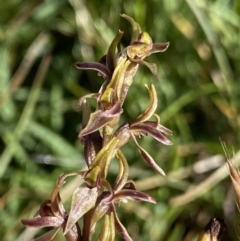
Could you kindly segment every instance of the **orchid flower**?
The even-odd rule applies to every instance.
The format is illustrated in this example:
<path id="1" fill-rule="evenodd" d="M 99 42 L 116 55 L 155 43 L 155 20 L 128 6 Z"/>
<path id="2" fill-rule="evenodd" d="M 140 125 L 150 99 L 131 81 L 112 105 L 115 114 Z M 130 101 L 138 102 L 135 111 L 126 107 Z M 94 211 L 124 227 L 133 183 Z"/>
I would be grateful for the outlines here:
<path id="1" fill-rule="evenodd" d="M 45 227 L 53 227 L 55 228 L 34 240 L 37 241 L 49 241 L 53 240 L 59 230 L 62 229 L 65 237 L 67 241 L 79 241 L 81 237 L 81 232 L 79 224 L 76 222 L 95 205 L 98 195 L 97 188 L 90 189 L 84 184 L 76 189 L 73 195 L 71 209 L 69 214 L 65 209 L 59 193 L 60 189 L 64 183 L 65 178 L 70 176 L 77 175 L 77 173 L 70 173 L 61 175 L 56 183 L 51 196 L 51 200 L 44 201 L 35 217 L 30 219 L 23 219 L 22 222 L 25 226 L 30 227 L 42 228 Z"/>
<path id="2" fill-rule="evenodd" d="M 107 54 L 105 64 L 90 62 L 76 63 L 76 67 L 80 69 L 92 69 L 97 71 L 107 79 L 98 93 L 89 94 L 80 98 L 80 104 L 87 98 L 93 97 L 97 99 L 98 105 L 97 111 L 91 114 L 88 125 L 81 131 L 80 136 L 88 135 L 96 130 L 96 122 L 99 123 L 99 129 L 107 125 L 112 127 L 118 122 L 120 114 L 122 113 L 122 107 L 131 84 L 140 64 L 146 65 L 158 80 L 157 70 L 155 64 L 143 61 L 144 58 L 156 52 L 163 52 L 168 48 L 169 44 L 168 42 L 164 43 L 153 43 L 151 38 L 146 32 L 142 32 L 140 26 L 130 17 L 125 14 L 120 15 L 132 24 L 132 36 L 130 45 L 121 51 L 115 62 L 114 59 L 115 51 L 124 32 L 120 31 L 116 37 L 115 37 L 110 46 Z"/>
<path id="3" fill-rule="evenodd" d="M 119 232 L 122 237 L 127 241 L 132 241 L 132 240 L 124 226 L 120 221 L 117 215 L 116 206 L 119 206 L 120 202 L 127 202 L 129 199 L 134 200 L 146 201 L 152 203 L 157 203 L 154 199 L 147 194 L 137 190 L 133 182 L 127 180 L 128 176 L 128 166 L 127 161 L 122 153 L 119 149 L 116 154 L 119 164 L 119 172 L 113 187 L 107 182 L 105 182 L 105 188 L 108 190 L 103 192 L 98 198 L 95 208 L 90 211 L 88 216 L 86 214 L 88 221 L 85 219 L 89 225 L 88 226 L 89 229 L 85 233 L 91 236 L 93 232 L 94 234 L 96 222 L 104 216 L 104 224 L 100 234 L 98 240 L 114 240 L 115 234 L 115 229 Z M 105 239 L 101 239 L 101 237 L 105 237 Z"/>

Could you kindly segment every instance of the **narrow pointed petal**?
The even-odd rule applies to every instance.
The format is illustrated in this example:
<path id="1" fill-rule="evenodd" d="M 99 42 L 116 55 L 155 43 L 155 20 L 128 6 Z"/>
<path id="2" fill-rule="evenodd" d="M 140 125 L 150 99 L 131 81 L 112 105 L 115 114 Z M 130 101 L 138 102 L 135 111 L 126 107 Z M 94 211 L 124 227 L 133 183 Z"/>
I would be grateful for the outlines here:
<path id="1" fill-rule="evenodd" d="M 100 234 L 97 240 L 98 241 L 114 241 L 115 239 L 115 233 L 114 220 L 114 216 L 112 212 L 110 214 L 106 214 L 105 217 L 103 226 Z"/>
<path id="2" fill-rule="evenodd" d="M 34 241 L 49 241 L 53 240 L 60 229 L 62 227 L 57 227 L 59 228 L 55 228 L 40 236 L 39 237 L 34 239 Z"/>
<path id="3" fill-rule="evenodd" d="M 120 148 L 127 143 L 131 136 L 130 129 L 129 130 L 129 125 L 130 124 L 126 123 L 121 126 L 115 131 L 114 136 L 119 140 L 117 148 L 119 149 Z"/>
<path id="4" fill-rule="evenodd" d="M 157 68 L 156 64 L 152 63 L 149 63 L 145 61 L 141 61 L 140 63 L 145 65 L 147 68 L 148 66 L 148 68 L 157 80 L 160 81 L 160 79 L 157 72 Z"/>
<path id="5" fill-rule="evenodd" d="M 156 90 L 154 86 L 155 85 L 151 85 L 151 86 L 149 89 L 147 85 L 144 86 L 148 89 L 150 97 L 150 103 L 148 107 L 142 114 L 138 116 L 135 122 L 142 122 L 146 121 L 151 118 L 151 116 L 155 113 L 158 103 L 157 95 Z"/>
<path id="6" fill-rule="evenodd" d="M 114 205 L 112 205 L 113 212 L 114 216 L 115 227 L 120 234 L 123 238 L 126 241 L 133 241 L 129 234 L 128 233 L 126 229 L 120 221 L 117 215 Z"/>
<path id="7" fill-rule="evenodd" d="M 52 213 L 56 216 L 61 216 L 63 217 L 65 213 L 65 209 L 62 202 L 59 192 L 62 186 L 65 182 L 65 180 L 67 177 L 76 175 L 78 173 L 69 173 L 65 174 L 62 174 L 58 179 L 52 192 L 51 197 L 51 207 Z"/>
<path id="8" fill-rule="evenodd" d="M 164 134 L 169 135 L 173 135 L 173 132 L 171 130 L 160 124 L 160 117 L 156 114 L 153 115 L 157 118 L 157 121 L 145 121 L 144 123 L 153 128 L 156 129 Z"/>
<path id="9" fill-rule="evenodd" d="M 116 193 L 120 190 L 121 190 L 123 186 L 127 183 L 129 172 L 129 167 L 126 159 L 122 152 L 119 150 L 118 150 L 116 155 L 118 159 L 119 163 L 119 166 L 118 175 L 116 179 L 115 184 L 113 186 L 114 192 Z"/>
<path id="10" fill-rule="evenodd" d="M 111 74 L 107 67 L 104 65 L 100 63 L 96 62 L 78 62 L 75 64 L 76 68 L 84 70 L 94 70 L 100 73 L 104 76 L 106 77 L 110 77 L 111 75 Z"/>
<path id="11" fill-rule="evenodd" d="M 71 208 L 69 214 L 69 215 L 66 226 L 64 230 L 64 234 L 67 234 L 70 230 L 81 217 L 92 208 L 93 208 L 95 204 L 97 199 L 98 193 L 97 187 L 91 189 L 87 187 L 81 186 L 75 190 L 72 199 Z"/>
<path id="12" fill-rule="evenodd" d="M 84 141 L 84 155 L 86 163 L 88 166 L 89 167 L 97 154 L 101 149 L 102 147 L 102 143 L 103 141 L 101 136 L 100 135 L 99 131 L 96 131 L 89 135 L 83 137 Z"/>
<path id="13" fill-rule="evenodd" d="M 130 22 L 132 26 L 132 32 L 131 43 L 137 40 L 140 33 L 142 32 L 140 27 L 138 23 L 136 23 L 134 19 L 125 14 L 120 14 L 120 16 L 124 18 Z"/>
<path id="14" fill-rule="evenodd" d="M 140 123 L 136 125 L 130 127 L 131 132 L 136 136 L 139 135 L 144 135 L 149 134 L 154 137 L 153 138 L 162 143 L 165 145 L 172 145 L 172 142 L 163 135 L 157 128 L 153 128 L 153 127 L 144 122 L 145 123 Z"/>
<path id="15" fill-rule="evenodd" d="M 60 217 L 48 216 L 46 217 L 38 217 L 30 219 L 24 219 L 20 221 L 26 226 L 29 227 L 43 228 L 44 227 L 58 227 L 62 225 L 64 221 L 64 218 Z"/>
<path id="16" fill-rule="evenodd" d="M 98 198 L 97 205 L 95 205 L 95 207 L 93 211 L 93 213 L 91 217 L 91 224 L 90 226 L 92 230 L 92 227 L 95 227 L 95 225 L 109 210 L 110 212 L 110 205 L 109 201 L 108 203 L 101 201 L 105 199 L 105 195 L 107 199 L 109 194 L 110 193 L 104 192 Z"/>
<path id="17" fill-rule="evenodd" d="M 157 125 L 157 130 L 167 135 L 171 135 L 174 133 L 169 129 L 160 124 Z"/>
<path id="18" fill-rule="evenodd" d="M 149 55 L 153 53 L 159 52 L 163 52 L 166 51 L 170 44 L 171 43 L 167 42 L 165 43 L 153 43 L 152 49 L 149 51 Z"/>
<path id="19" fill-rule="evenodd" d="M 123 110 L 122 109 L 119 104 L 120 103 L 116 103 L 111 109 L 103 111 L 104 110 L 99 110 L 95 112 L 90 115 L 89 121 L 86 127 L 80 132 L 79 137 L 80 138 L 84 136 L 92 133 L 98 130 L 103 127 L 109 123 L 114 120 L 115 117 L 121 114 Z"/>
<path id="20" fill-rule="evenodd" d="M 51 200 L 51 207 L 52 213 L 56 216 L 64 216 L 65 210 L 60 196 L 59 192 L 58 192 L 54 199 Z"/>
<path id="21" fill-rule="evenodd" d="M 114 201 L 118 201 L 116 202 L 126 199 L 130 199 L 144 201 L 149 202 L 155 204 L 156 204 L 156 200 L 147 194 L 137 190 L 131 189 L 123 189 L 117 193 L 114 197 Z"/>
<path id="22" fill-rule="evenodd" d="M 116 49 L 122 37 L 124 32 L 119 30 L 119 32 L 113 40 L 110 46 L 109 47 L 108 52 L 106 56 L 106 61 L 107 67 L 110 71 L 112 74 L 116 65 L 115 58 L 116 60 L 115 53 Z"/>
<path id="23" fill-rule="evenodd" d="M 166 176 L 165 172 L 159 167 L 151 156 L 142 148 L 141 147 L 138 143 L 134 135 L 132 133 L 132 137 L 134 141 L 138 148 L 141 155 L 147 164 L 157 171 L 164 176 Z"/>

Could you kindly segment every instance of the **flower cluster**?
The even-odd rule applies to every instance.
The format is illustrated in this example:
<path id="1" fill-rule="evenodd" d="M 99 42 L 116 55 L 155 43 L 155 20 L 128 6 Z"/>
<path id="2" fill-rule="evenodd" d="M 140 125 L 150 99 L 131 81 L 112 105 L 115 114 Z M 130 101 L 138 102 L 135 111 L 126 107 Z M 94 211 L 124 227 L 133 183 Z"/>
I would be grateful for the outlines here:
<path id="1" fill-rule="evenodd" d="M 123 35 L 121 30 L 113 40 L 108 50 L 106 55 L 101 58 L 99 62 L 80 62 L 75 64 L 78 69 L 97 71 L 99 75 L 103 77 L 104 81 L 98 93 L 92 93 L 82 97 L 79 102 L 83 110 L 83 114 L 82 129 L 79 135 L 79 140 L 84 146 L 84 155 L 87 166 L 87 170 L 75 173 L 65 174 L 61 175 L 57 181 L 52 193 L 51 198 L 43 203 L 35 217 L 27 220 L 22 220 L 23 224 L 30 227 L 55 227 L 37 239 L 43 241 L 52 240 L 61 228 L 67 241 L 86 241 L 90 240 L 95 231 L 96 224 L 101 218 L 105 219 L 97 240 L 104 240 L 109 241 L 115 239 L 115 230 L 117 230 L 124 239 L 129 241 L 132 240 L 123 224 L 120 221 L 117 215 L 116 208 L 121 201 L 126 201 L 129 199 L 140 200 L 155 203 L 155 200 L 147 194 L 136 190 L 134 182 L 128 179 L 128 175 L 129 169 L 127 161 L 121 149 L 131 139 L 133 140 L 142 157 L 145 162 L 161 174 L 165 175 L 164 171 L 160 168 L 148 152 L 141 147 L 137 142 L 137 138 L 146 135 L 150 135 L 158 141 L 166 145 L 173 144 L 164 136 L 173 134 L 170 130 L 160 124 L 160 117 L 155 113 L 158 103 L 156 90 L 153 84 L 149 86 L 145 85 L 149 94 L 150 100 L 148 106 L 145 111 L 130 123 L 125 123 L 119 126 L 119 120 L 123 111 L 123 105 L 129 89 L 133 82 L 133 79 L 140 65 L 146 65 L 158 80 L 156 65 L 145 61 L 144 58 L 156 52 L 164 52 L 168 47 L 170 43 L 153 43 L 151 38 L 146 32 L 142 32 L 140 26 L 129 16 L 122 14 L 121 16 L 130 22 L 132 29 L 132 35 L 130 45 L 123 49 L 120 49 L 120 41 Z M 83 181 L 73 193 L 70 211 L 66 210 L 60 196 L 59 192 L 66 178 L 75 175 L 80 175 Z M 118 161 L 119 170 L 114 183 L 110 183 L 107 178 L 111 162 L 115 157 Z M 92 114 L 86 98 L 95 98 L 97 103 L 96 109 Z M 81 219 L 82 226 L 77 223 Z"/>

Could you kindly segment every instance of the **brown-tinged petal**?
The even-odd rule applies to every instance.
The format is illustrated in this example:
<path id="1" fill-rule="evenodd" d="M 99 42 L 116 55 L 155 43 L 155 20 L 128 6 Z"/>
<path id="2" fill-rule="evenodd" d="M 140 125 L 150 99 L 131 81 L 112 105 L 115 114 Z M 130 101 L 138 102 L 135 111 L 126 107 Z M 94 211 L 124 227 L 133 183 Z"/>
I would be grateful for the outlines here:
<path id="1" fill-rule="evenodd" d="M 159 167 L 151 156 L 142 148 L 141 147 L 138 143 L 134 135 L 133 134 L 131 135 L 134 141 L 138 148 L 141 155 L 147 164 L 157 171 L 164 176 L 166 176 L 165 172 Z"/>
<path id="2" fill-rule="evenodd" d="M 101 136 L 100 135 L 99 131 L 97 131 L 83 137 L 84 141 L 84 152 L 85 160 L 88 166 L 88 168 L 96 156 L 99 151 L 100 151 L 102 147 L 102 143 L 103 141 Z"/>
<path id="3" fill-rule="evenodd" d="M 51 207 L 52 213 L 56 216 L 62 216 L 63 218 L 65 211 L 65 209 L 62 202 L 59 192 L 58 192 L 55 197 L 56 198 L 52 198 L 51 201 Z"/>
<path id="4" fill-rule="evenodd" d="M 114 202 L 118 203 L 119 201 L 123 201 L 127 199 L 130 199 L 144 201 L 149 202 L 155 204 L 156 204 L 156 200 L 147 194 L 137 190 L 131 189 L 123 189 L 114 195 Z"/>
<path id="5" fill-rule="evenodd" d="M 115 117 L 119 116 L 122 112 L 123 111 L 119 103 L 116 103 L 111 109 L 103 111 L 104 110 L 99 110 L 95 112 L 90 115 L 89 121 L 86 127 L 80 132 L 79 137 L 80 138 L 86 135 L 88 135 L 98 130 L 103 127 L 109 123 L 114 120 Z"/>
<path id="6" fill-rule="evenodd" d="M 168 42 L 164 43 L 153 43 L 151 50 L 149 51 L 149 55 L 153 53 L 162 52 L 166 51 L 170 44 L 171 43 Z"/>
<path id="7" fill-rule="evenodd" d="M 148 66 L 148 68 L 157 80 L 160 81 L 157 71 L 157 67 L 156 64 L 152 63 L 149 63 L 145 61 L 142 60 L 138 62 L 140 63 L 138 64 L 142 64 L 146 66 L 147 68 Z"/>
<path id="8" fill-rule="evenodd" d="M 110 213 L 105 215 L 104 222 L 101 232 L 98 238 L 97 237 L 97 241 L 114 241 L 115 239 L 115 233 L 114 220 L 114 216 L 112 212 Z"/>
<path id="9" fill-rule="evenodd" d="M 115 68 L 116 64 L 115 60 L 116 62 L 115 52 L 118 45 L 122 37 L 124 32 L 119 30 L 119 32 L 113 40 L 109 47 L 106 57 L 106 61 L 107 67 L 110 71 L 112 74 Z"/>
<path id="10" fill-rule="evenodd" d="M 167 135 L 171 135 L 174 133 L 169 129 L 160 124 L 159 123 L 156 129 L 158 130 L 158 131 L 163 133 Z M 173 143 L 169 144 L 172 145 L 172 144 Z"/>
<path id="11" fill-rule="evenodd" d="M 100 63 L 96 62 L 78 62 L 74 65 L 79 69 L 86 70 L 94 70 L 98 72 L 105 77 L 110 77 L 111 75 L 111 74 L 107 67 L 104 65 Z"/>
<path id="12" fill-rule="evenodd" d="M 118 150 L 116 155 L 119 163 L 119 168 L 117 177 L 114 185 L 113 186 L 114 192 L 118 193 L 117 192 L 122 189 L 122 188 L 126 183 L 128 179 L 129 171 L 129 167 L 126 159 L 122 152 L 119 150 Z"/>
<path id="13" fill-rule="evenodd" d="M 82 185 L 74 191 L 72 199 L 71 207 L 68 219 L 64 231 L 64 235 L 68 233 L 70 230 L 81 217 L 92 208 L 94 207 L 97 199 L 98 193 L 97 187 L 93 188 L 89 188 L 85 186 Z"/>
<path id="14" fill-rule="evenodd" d="M 154 85 L 152 84 L 149 89 L 147 85 L 144 86 L 148 89 L 150 97 L 150 103 L 146 110 L 140 115 L 137 118 L 135 122 L 142 122 L 146 121 L 151 118 L 154 113 L 155 113 L 158 103 L 157 95 L 156 90 Z"/>
<path id="15" fill-rule="evenodd" d="M 132 30 L 131 43 L 137 40 L 139 36 L 140 32 L 141 34 L 141 29 L 138 23 L 137 22 L 136 23 L 134 19 L 125 14 L 120 14 L 120 16 L 124 18 L 130 22 L 132 27 Z"/>
<path id="16" fill-rule="evenodd" d="M 150 124 L 149 126 L 148 122 L 142 122 L 144 123 L 135 124 L 137 125 L 130 126 L 131 133 L 135 135 L 136 136 L 144 135 L 149 134 L 152 136 L 153 136 L 153 138 L 162 143 L 165 145 L 172 145 L 172 142 L 165 137 L 158 128 L 153 128 Z"/>
<path id="17" fill-rule="evenodd" d="M 133 241 L 129 234 L 128 233 L 126 229 L 120 221 L 117 215 L 116 210 L 114 206 L 115 205 L 111 205 L 111 208 L 114 215 L 114 219 L 115 227 L 120 234 L 123 238 L 126 241 Z"/>
<path id="18" fill-rule="evenodd" d="M 44 227 L 58 227 L 62 225 L 64 221 L 64 218 L 62 217 L 44 216 L 46 217 L 38 217 L 30 219 L 24 219 L 20 221 L 26 226 L 29 227 L 43 228 Z"/>
<path id="19" fill-rule="evenodd" d="M 57 227 L 59 228 L 55 228 L 40 236 L 34 239 L 34 241 L 49 241 L 53 240 L 58 232 L 61 228 L 62 227 Z"/>
<path id="20" fill-rule="evenodd" d="M 38 210 L 37 215 L 34 215 L 34 217 L 38 215 L 42 216 L 40 217 L 47 216 L 51 216 L 53 215 L 51 207 L 51 201 L 49 200 L 47 200 L 43 202 L 40 207 L 39 212 Z"/>
<path id="21" fill-rule="evenodd" d="M 130 71 L 129 69 L 130 67 L 135 68 L 135 66 L 132 66 L 131 62 L 128 60 L 127 60 L 122 68 L 120 69 L 116 79 L 114 89 L 115 87 L 116 93 L 115 99 L 117 100 L 121 100 L 121 106 L 123 105 L 124 99 L 122 97 L 123 86 L 125 85 L 125 91 L 128 91 L 128 89 L 126 89 L 126 73 L 128 76 L 128 88 L 130 87 L 129 83 L 129 77 Z M 132 77 L 133 79 L 133 76 Z"/>
<path id="22" fill-rule="evenodd" d="M 118 149 L 120 148 L 127 143 L 131 136 L 130 129 L 129 130 L 129 125 L 130 124 L 126 123 L 124 124 L 118 128 L 114 134 L 114 136 L 118 139 L 118 143 L 117 147 Z"/>
<path id="23" fill-rule="evenodd" d="M 102 200 L 104 200 L 109 197 L 110 193 L 105 191 L 99 196 L 97 200 L 97 204 L 96 204 L 94 209 L 93 212 L 91 219 L 91 229 L 93 229 L 97 221 L 98 222 L 110 209 L 110 204 L 108 201 L 107 203 Z"/>
<path id="24" fill-rule="evenodd" d="M 171 130 L 160 124 L 160 117 L 156 114 L 154 113 L 155 118 L 156 116 L 157 121 L 147 121 L 143 122 L 145 123 L 149 126 L 150 126 L 155 129 L 156 129 L 164 134 L 168 135 L 172 135 L 174 133 Z M 134 123 L 130 124 L 132 125 L 136 124 Z"/>
<path id="25" fill-rule="evenodd" d="M 81 239 L 80 240 L 81 231 L 79 226 L 77 222 L 64 236 L 65 237 L 67 241 L 80 241 Z"/>
<path id="26" fill-rule="evenodd" d="M 61 216 L 63 217 L 65 213 L 65 209 L 61 200 L 61 198 L 59 192 L 67 177 L 77 175 L 77 173 L 66 173 L 68 174 L 64 174 L 60 175 L 60 176 L 57 181 L 51 195 L 51 207 L 52 213 L 56 216 Z"/>

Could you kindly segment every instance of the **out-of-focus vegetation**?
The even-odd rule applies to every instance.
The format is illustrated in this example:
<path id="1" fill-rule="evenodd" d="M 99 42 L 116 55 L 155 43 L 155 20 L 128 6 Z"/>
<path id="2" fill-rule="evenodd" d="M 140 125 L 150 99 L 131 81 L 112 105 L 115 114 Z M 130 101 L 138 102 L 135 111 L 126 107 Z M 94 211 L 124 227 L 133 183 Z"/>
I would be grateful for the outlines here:
<path id="1" fill-rule="evenodd" d="M 77 171 L 84 167 L 82 148 L 77 139 L 80 128 L 81 112 L 76 100 L 86 93 L 98 91 L 102 81 L 95 72 L 78 71 L 73 64 L 77 61 L 97 61 L 105 52 L 119 28 L 124 31 L 123 45 L 129 44 L 131 30 L 128 22 L 118 15 L 124 12 L 135 19 L 151 36 L 154 42 L 171 42 L 167 52 L 149 57 L 149 61 L 157 64 L 161 83 L 157 82 L 146 67 L 142 66 L 134 81 L 125 105 L 129 105 L 124 115 L 125 120 L 131 120 L 147 107 L 148 96 L 144 84 L 154 83 L 158 92 L 159 102 L 158 110 L 162 124 L 175 132 L 171 139 L 174 145 L 168 148 L 145 137 L 141 144 L 154 158 L 167 174 L 166 179 L 160 176 L 145 165 L 141 159 L 140 154 L 128 145 L 123 150 L 131 164 L 131 178 L 136 181 L 138 189 L 147 191 L 158 201 L 157 205 L 132 202 L 122 205 L 118 210 L 119 215 L 134 240 L 169 241 L 195 241 L 201 229 L 213 217 L 218 216 L 224 218 L 228 228 L 223 240 L 237 240 L 236 225 L 238 212 L 221 144 L 219 138 L 236 151 L 235 162 L 239 162 L 240 134 L 240 14 L 238 1 L 215 0 L 143 1 L 90 1 L 75 0 L 23 1 L 10 0 L 1 2 L 0 13 L 0 151 L 0 236 L 2 241 L 23 240 L 30 241 L 37 230 L 24 228 L 20 221 L 23 218 L 32 217 L 42 201 L 48 199 L 56 179 L 63 172 Z M 77 179 L 66 184 L 63 194 L 64 199 L 70 199 L 72 185 L 77 185 Z M 43 165 L 38 162 L 50 162 L 58 165 Z M 113 164 L 112 171 L 113 176 L 115 170 Z"/>

